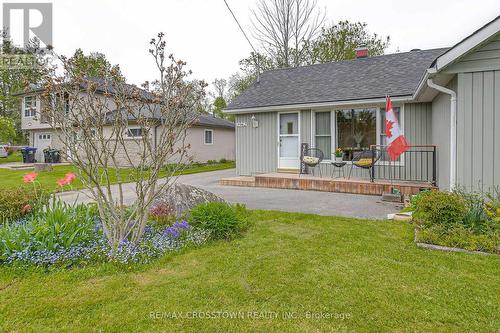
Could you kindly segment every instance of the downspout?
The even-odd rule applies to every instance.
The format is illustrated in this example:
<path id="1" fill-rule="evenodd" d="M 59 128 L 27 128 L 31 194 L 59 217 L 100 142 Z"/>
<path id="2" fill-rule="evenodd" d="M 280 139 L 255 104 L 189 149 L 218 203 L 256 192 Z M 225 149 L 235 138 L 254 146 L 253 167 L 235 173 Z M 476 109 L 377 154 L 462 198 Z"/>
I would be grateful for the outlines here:
<path id="1" fill-rule="evenodd" d="M 457 123 L 456 125 L 457 114 L 456 99 L 457 95 L 455 91 L 439 85 L 435 84 L 430 77 L 427 81 L 427 85 L 431 88 L 446 94 L 450 95 L 450 180 L 450 190 L 454 189 L 456 185 L 456 131 Z"/>

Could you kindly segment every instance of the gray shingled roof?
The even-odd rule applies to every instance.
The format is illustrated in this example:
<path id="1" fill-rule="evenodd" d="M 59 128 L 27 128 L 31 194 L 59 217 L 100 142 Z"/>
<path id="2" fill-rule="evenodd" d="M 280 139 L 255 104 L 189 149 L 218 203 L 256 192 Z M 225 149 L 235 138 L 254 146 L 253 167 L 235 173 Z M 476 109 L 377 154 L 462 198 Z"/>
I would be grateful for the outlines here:
<path id="1" fill-rule="evenodd" d="M 134 110 L 134 113 L 128 113 L 125 109 L 115 110 L 108 112 L 107 115 L 108 121 L 112 121 L 118 112 L 122 112 L 123 117 L 127 117 L 128 121 L 133 121 L 137 120 L 139 113 L 144 117 L 151 119 L 159 119 L 161 115 L 160 114 L 159 105 L 154 104 L 149 107 L 143 107 L 140 109 Z M 234 123 L 227 120 L 215 117 L 211 115 L 196 114 L 197 119 L 194 125 L 197 126 L 218 127 L 223 128 L 230 128 L 230 129 L 235 127 Z"/>
<path id="2" fill-rule="evenodd" d="M 203 115 L 199 116 L 197 125 L 201 126 L 218 127 L 233 128 L 235 127 L 234 123 L 227 120 L 208 115 Z"/>
<path id="3" fill-rule="evenodd" d="M 425 71 L 439 55 L 445 52 L 448 48 L 439 49 L 421 50 L 328 63 L 268 71 L 261 74 L 259 83 L 255 83 L 230 103 L 226 110 L 260 107 L 299 104 L 342 101 L 385 97 L 386 95 L 395 96 L 413 95 Z"/>

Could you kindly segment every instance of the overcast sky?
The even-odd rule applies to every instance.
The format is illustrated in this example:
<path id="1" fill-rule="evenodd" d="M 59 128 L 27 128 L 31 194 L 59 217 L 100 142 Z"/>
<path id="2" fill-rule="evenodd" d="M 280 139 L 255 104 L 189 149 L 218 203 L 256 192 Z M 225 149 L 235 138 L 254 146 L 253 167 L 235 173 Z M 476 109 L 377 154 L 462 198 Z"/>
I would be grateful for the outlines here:
<path id="1" fill-rule="evenodd" d="M 249 54 L 250 48 L 221 0 L 125 0 L 54 0 L 53 5 L 53 44 L 58 53 L 68 55 L 73 53 L 76 48 L 82 48 L 85 53 L 96 51 L 104 53 L 112 63 L 118 63 L 129 82 L 139 84 L 145 80 L 154 79 L 155 72 L 151 56 L 147 53 L 149 40 L 160 31 L 166 32 L 168 50 L 187 62 L 195 77 L 210 82 L 215 78 L 226 78 L 239 69 L 238 61 Z M 451 46 L 500 14 L 500 0 L 415 0 L 411 1 L 395 0 L 360 0 L 352 1 L 318 0 L 319 6 L 327 11 L 327 24 L 343 20 L 367 22 L 369 31 L 392 37 L 388 53 L 418 48 L 422 49 Z M 250 11 L 256 0 L 227 0 L 246 31 L 250 31 Z"/>

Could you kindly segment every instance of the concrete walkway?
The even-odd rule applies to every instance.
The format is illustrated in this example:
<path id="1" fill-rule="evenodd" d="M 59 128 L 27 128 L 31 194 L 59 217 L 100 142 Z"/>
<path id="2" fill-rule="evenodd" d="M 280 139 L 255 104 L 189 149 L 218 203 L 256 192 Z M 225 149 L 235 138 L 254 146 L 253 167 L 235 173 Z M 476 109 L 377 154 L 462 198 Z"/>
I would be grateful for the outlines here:
<path id="1" fill-rule="evenodd" d="M 351 217 L 384 219 L 390 213 L 395 213 L 401 209 L 401 205 L 391 203 L 381 202 L 380 197 L 376 196 L 310 191 L 228 186 L 224 186 L 217 184 L 220 178 L 235 176 L 235 169 L 224 170 L 179 176 L 178 182 L 199 187 L 214 193 L 231 203 L 242 203 L 251 209 L 277 210 L 284 211 L 309 213 L 323 215 L 333 215 Z M 59 193 L 59 195 L 65 202 L 88 202 L 92 201 L 85 195 L 86 190 Z M 125 191 L 125 204 L 131 204 L 135 199 L 134 183 L 123 184 Z"/>

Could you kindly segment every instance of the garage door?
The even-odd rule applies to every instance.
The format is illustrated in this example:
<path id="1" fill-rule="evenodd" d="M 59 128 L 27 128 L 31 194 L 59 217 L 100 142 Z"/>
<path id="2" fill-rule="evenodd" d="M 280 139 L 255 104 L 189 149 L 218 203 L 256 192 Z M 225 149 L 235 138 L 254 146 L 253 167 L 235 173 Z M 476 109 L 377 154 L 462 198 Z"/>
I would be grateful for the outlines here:
<path id="1" fill-rule="evenodd" d="M 34 147 L 37 148 L 36 154 L 35 157 L 38 162 L 44 162 L 44 159 L 43 150 L 51 146 L 52 140 L 52 135 L 49 133 L 36 133 L 34 139 Z"/>

